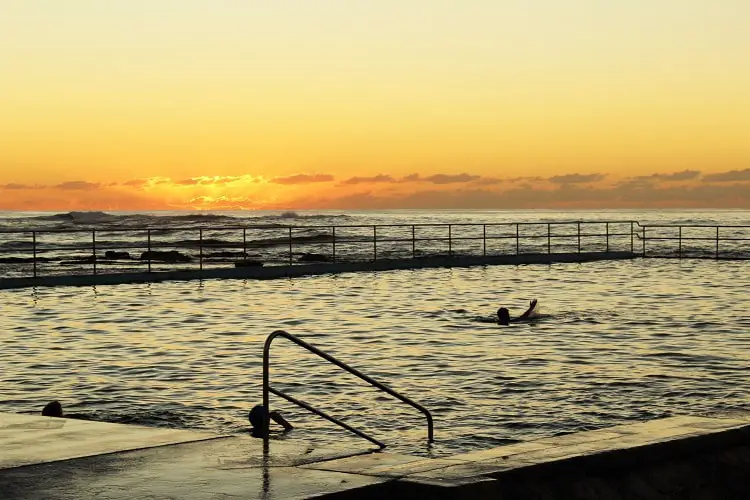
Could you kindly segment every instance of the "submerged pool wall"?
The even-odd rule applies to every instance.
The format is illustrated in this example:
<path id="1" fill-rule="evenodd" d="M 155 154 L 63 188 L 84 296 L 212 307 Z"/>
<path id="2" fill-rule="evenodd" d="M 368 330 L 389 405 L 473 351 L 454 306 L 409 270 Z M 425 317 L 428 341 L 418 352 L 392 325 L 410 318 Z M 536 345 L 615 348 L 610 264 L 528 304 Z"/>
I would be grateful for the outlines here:
<path id="1" fill-rule="evenodd" d="M 631 252 L 587 252 L 585 253 L 528 254 L 501 256 L 451 257 L 435 257 L 399 259 L 387 259 L 365 262 L 327 263 L 287 266 L 248 267 L 152 272 L 97 274 L 10 278 L 0 278 L 0 289 L 11 289 L 47 286 L 85 286 L 115 284 L 150 283 L 156 282 L 210 279 L 269 279 L 352 272 L 459 267 L 468 267 L 490 265 L 513 265 L 587 262 L 605 260 L 635 259 L 639 255 Z"/>

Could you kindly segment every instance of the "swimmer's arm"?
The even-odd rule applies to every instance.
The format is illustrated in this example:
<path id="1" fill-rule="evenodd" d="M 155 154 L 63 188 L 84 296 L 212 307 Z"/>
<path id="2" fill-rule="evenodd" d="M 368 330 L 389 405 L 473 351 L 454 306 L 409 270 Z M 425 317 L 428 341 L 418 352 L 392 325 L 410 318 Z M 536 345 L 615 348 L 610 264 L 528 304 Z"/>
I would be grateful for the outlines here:
<path id="1" fill-rule="evenodd" d="M 535 308 L 537 304 L 537 299 L 535 299 L 530 302 L 529 308 L 515 321 L 527 319 L 531 314 Z"/>
<path id="2" fill-rule="evenodd" d="M 285 433 L 293 429 L 293 426 L 277 411 L 272 411 L 269 416 L 271 420 L 272 420 L 283 427 Z"/>

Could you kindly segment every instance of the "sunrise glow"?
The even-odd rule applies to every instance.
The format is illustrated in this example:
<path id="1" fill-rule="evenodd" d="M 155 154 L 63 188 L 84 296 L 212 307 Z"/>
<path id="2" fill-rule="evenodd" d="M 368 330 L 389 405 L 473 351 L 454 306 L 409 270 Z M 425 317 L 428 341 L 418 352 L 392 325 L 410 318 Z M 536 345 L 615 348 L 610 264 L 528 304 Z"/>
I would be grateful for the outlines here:
<path id="1" fill-rule="evenodd" d="M 344 1 L 212 2 L 193 0 L 59 2 L 50 0 L 5 1 L 0 8 L 0 201 L 2 210 L 312 209 L 343 208 L 750 207 L 750 58 L 750 3 L 737 0 L 718 2 L 663 0 L 647 3 L 546 0 L 540 2 L 479 0 L 469 3 L 416 0 Z"/>

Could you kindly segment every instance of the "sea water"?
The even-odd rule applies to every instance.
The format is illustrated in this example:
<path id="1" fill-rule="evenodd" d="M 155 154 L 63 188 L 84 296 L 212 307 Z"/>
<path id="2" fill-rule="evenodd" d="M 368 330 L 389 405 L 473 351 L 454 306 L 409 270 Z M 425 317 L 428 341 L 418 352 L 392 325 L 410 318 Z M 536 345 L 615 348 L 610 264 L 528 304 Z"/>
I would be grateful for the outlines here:
<path id="1" fill-rule="evenodd" d="M 35 412 L 53 398 L 62 402 L 67 412 L 98 420 L 240 433 L 247 432 L 247 411 L 261 400 L 262 347 L 266 336 L 278 328 L 293 333 L 424 405 L 434 414 L 436 444 L 427 448 L 423 415 L 281 338 L 272 348 L 271 384 L 385 441 L 394 452 L 439 456 L 518 441 L 676 414 L 715 414 L 750 409 L 750 312 L 748 263 L 740 261 L 635 259 L 631 261 L 370 272 L 265 281 L 215 280 L 135 285 L 42 288 L 0 291 L 4 319 L 0 339 L 0 411 Z M 271 406 L 284 412 L 297 428 L 283 439 L 300 439 L 323 445 L 340 441 L 348 432 L 273 396 Z M 533 322 L 502 327 L 490 322 L 498 307 L 505 306 L 518 316 L 533 298 L 539 298 L 539 315 Z M 747 212 L 651 214 L 651 220 L 748 220 Z M 487 214 L 453 214 L 446 216 L 481 221 Z M 509 219 L 523 214 L 499 213 Z M 433 214 L 416 214 L 424 218 L 439 218 Z"/>

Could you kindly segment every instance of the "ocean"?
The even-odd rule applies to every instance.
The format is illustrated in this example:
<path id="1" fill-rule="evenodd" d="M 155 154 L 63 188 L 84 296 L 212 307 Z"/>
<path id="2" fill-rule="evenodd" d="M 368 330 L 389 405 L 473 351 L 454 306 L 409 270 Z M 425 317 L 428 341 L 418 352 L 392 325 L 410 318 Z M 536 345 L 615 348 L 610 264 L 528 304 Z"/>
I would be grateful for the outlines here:
<path id="1" fill-rule="evenodd" d="M 152 284 L 0 290 L 4 319 L 0 342 L 4 355 L 0 364 L 0 412 L 36 412 L 52 399 L 60 400 L 67 412 L 98 420 L 241 433 L 248 431 L 247 411 L 261 400 L 261 357 L 264 338 L 278 328 L 293 333 L 412 398 L 434 412 L 436 442 L 428 447 L 422 415 L 281 339 L 272 347 L 272 384 L 387 443 L 391 450 L 419 455 L 440 456 L 536 438 L 677 414 L 718 414 L 750 409 L 750 311 L 748 262 L 727 260 L 640 259 L 586 263 L 366 272 L 275 280 L 209 280 Z M 252 225 L 305 226 L 358 225 L 575 221 L 638 221 L 642 224 L 750 225 L 749 211 L 474 211 L 151 213 L 0 213 L 0 230 L 149 228 L 158 229 Z M 297 428 L 284 438 L 323 444 L 349 439 L 346 431 L 272 396 L 272 408 L 281 410 Z M 500 305 L 519 315 L 533 298 L 539 299 L 539 314 L 532 322 L 501 327 L 491 321 Z M 7 232 L 5 243 L 19 236 Z"/>

